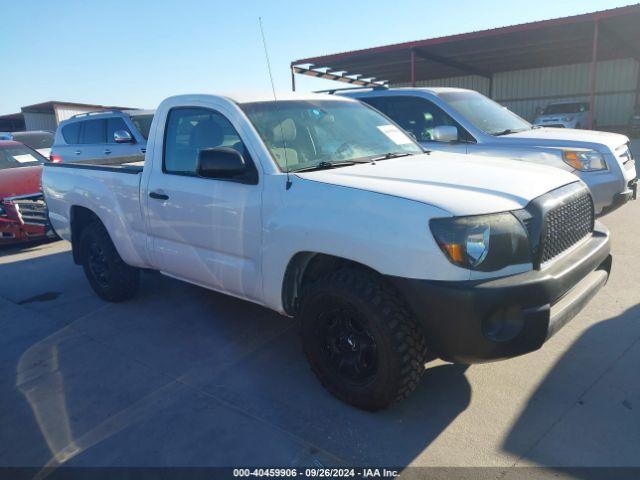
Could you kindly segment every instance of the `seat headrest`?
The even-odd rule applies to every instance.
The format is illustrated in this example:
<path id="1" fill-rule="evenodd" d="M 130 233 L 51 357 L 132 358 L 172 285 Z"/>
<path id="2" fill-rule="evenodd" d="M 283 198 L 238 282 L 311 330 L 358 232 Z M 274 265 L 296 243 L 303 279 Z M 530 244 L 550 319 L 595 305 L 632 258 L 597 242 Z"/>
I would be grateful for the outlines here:
<path id="1" fill-rule="evenodd" d="M 222 144 L 224 140 L 224 134 L 222 129 L 215 121 L 208 119 L 199 122 L 193 129 L 189 142 L 191 147 L 199 149 L 216 147 Z"/>
<path id="2" fill-rule="evenodd" d="M 287 118 L 281 122 L 276 125 L 273 129 L 273 141 L 276 143 L 282 143 L 291 142 L 295 141 L 297 133 L 296 124 L 291 118 Z"/>

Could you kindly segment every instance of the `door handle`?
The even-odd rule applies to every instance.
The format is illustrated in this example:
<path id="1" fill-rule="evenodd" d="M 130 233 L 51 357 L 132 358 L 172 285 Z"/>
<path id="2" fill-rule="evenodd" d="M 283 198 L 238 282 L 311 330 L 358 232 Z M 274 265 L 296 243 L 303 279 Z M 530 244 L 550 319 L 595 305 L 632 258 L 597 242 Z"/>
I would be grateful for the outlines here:
<path id="1" fill-rule="evenodd" d="M 81 154 L 81 150 L 76 150 L 74 153 L 77 155 Z"/>
<path id="2" fill-rule="evenodd" d="M 109 149 L 105 149 L 103 153 L 106 154 L 106 155 L 111 154 L 111 150 Z"/>
<path id="3" fill-rule="evenodd" d="M 169 196 L 165 194 L 153 191 L 149 193 L 149 197 L 154 199 L 163 200 L 168 200 L 169 198 Z"/>

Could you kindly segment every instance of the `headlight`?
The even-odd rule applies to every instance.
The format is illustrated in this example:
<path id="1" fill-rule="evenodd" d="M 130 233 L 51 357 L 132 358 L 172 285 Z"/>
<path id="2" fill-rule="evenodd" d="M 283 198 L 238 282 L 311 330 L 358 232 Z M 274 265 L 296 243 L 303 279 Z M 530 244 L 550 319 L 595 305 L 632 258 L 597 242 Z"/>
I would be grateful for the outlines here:
<path id="1" fill-rule="evenodd" d="M 593 150 L 563 150 L 563 159 L 567 164 L 580 171 L 590 171 L 603 170 L 607 168 L 606 163 L 602 154 Z"/>
<path id="2" fill-rule="evenodd" d="M 462 217 L 431 219 L 430 226 L 433 236 L 441 249 L 452 263 L 464 268 L 482 271 L 495 271 L 511 265 L 532 263 L 529 241 L 526 230 L 513 214 L 507 212 L 497 214 Z"/>
<path id="3" fill-rule="evenodd" d="M 568 115 L 570 116 L 565 116 L 563 119 L 563 121 L 568 122 L 572 121 L 574 118 L 574 116 L 572 115 Z"/>

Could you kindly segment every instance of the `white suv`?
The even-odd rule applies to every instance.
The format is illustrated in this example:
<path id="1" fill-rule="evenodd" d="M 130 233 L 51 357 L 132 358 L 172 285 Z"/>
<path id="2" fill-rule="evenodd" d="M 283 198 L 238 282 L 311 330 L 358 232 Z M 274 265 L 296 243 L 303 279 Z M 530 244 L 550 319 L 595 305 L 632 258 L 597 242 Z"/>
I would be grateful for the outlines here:
<path id="1" fill-rule="evenodd" d="M 558 102 L 556 103 L 551 103 L 544 108 L 540 114 L 536 116 L 533 124 L 537 126 L 565 128 L 585 128 L 588 126 L 589 108 L 589 104 L 584 102 Z"/>

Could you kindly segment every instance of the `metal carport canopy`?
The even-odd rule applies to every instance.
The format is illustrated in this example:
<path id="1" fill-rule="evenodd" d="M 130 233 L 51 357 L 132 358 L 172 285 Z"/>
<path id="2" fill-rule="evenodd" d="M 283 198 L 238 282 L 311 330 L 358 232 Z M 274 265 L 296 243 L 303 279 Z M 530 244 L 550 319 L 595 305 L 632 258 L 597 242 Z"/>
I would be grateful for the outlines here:
<path id="1" fill-rule="evenodd" d="M 426 80 L 473 74 L 491 78 L 493 73 L 499 72 L 622 58 L 640 58 L 640 4 L 584 14 L 455 35 L 415 41 L 296 60 L 291 63 L 292 77 L 294 73 L 326 78 L 360 85 L 365 84 L 405 83 L 414 84 L 418 80 Z"/>

